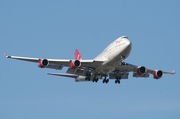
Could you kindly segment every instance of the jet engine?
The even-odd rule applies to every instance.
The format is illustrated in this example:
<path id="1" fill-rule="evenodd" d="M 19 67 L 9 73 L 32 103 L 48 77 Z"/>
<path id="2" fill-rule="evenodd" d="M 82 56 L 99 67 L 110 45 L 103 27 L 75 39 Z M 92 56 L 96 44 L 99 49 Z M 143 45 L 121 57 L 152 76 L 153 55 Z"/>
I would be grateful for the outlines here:
<path id="1" fill-rule="evenodd" d="M 139 76 L 145 73 L 146 73 L 146 68 L 143 66 L 139 66 L 136 71 L 136 72 Z"/>
<path id="2" fill-rule="evenodd" d="M 74 60 L 76 61 L 72 61 L 70 65 L 71 68 L 73 69 L 77 67 L 80 67 L 81 66 L 81 62 L 78 60 Z"/>
<path id="3" fill-rule="evenodd" d="M 39 67 L 42 68 L 43 68 L 49 65 L 49 61 L 46 59 L 42 59 L 44 60 L 40 60 L 38 64 Z"/>
<path id="4" fill-rule="evenodd" d="M 155 72 L 154 70 L 153 76 L 154 74 L 154 79 L 158 79 L 162 77 L 163 73 L 161 70 L 156 70 Z"/>

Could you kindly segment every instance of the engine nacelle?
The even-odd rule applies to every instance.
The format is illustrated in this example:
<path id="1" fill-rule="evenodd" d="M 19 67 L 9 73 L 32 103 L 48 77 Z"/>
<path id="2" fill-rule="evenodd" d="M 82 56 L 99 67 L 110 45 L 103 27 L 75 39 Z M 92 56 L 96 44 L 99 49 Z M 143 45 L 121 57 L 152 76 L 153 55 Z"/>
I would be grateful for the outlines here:
<path id="1" fill-rule="evenodd" d="M 44 60 L 40 60 L 38 64 L 39 67 L 42 68 L 43 68 L 49 65 L 49 61 L 46 59 L 42 59 Z"/>
<path id="2" fill-rule="evenodd" d="M 139 66 L 136 71 L 136 72 L 140 77 L 141 75 L 146 73 L 146 68 L 143 66 Z"/>
<path id="3" fill-rule="evenodd" d="M 156 70 L 155 72 L 154 70 L 153 76 L 154 74 L 154 79 L 158 79 L 162 77 L 163 73 L 161 70 Z"/>
<path id="4" fill-rule="evenodd" d="M 82 82 L 87 81 L 85 80 L 86 76 L 79 76 L 74 80 L 77 82 Z"/>
<path id="5" fill-rule="evenodd" d="M 80 67 L 81 66 L 81 62 L 78 60 L 74 60 L 76 61 L 72 61 L 70 65 L 71 68 L 74 69 L 77 67 Z"/>

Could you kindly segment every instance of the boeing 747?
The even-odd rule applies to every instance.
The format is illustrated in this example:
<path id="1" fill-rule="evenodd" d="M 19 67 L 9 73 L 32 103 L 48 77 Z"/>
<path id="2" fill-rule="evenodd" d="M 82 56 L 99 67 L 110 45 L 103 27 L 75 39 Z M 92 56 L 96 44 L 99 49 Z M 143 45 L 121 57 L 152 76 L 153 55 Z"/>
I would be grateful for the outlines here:
<path id="1" fill-rule="evenodd" d="M 129 72 L 133 72 L 133 77 L 142 77 L 147 78 L 151 74 L 152 74 L 154 79 L 160 79 L 163 75 L 164 74 L 173 74 L 175 73 L 174 69 L 172 72 L 168 72 L 160 70 L 146 68 L 145 66 L 137 66 L 123 61 L 129 56 L 129 55 L 131 51 L 132 45 L 131 41 L 125 36 L 121 36 L 106 47 L 103 51 L 103 52 L 93 59 L 87 60 L 82 59 L 80 52 L 77 50 L 75 50 L 75 59 L 54 59 L 38 58 L 24 57 L 16 56 L 12 56 L 5 54 L 5 58 L 9 58 L 21 60 L 38 63 L 39 68 L 50 68 L 58 70 L 62 70 L 63 67 L 68 67 L 66 73 L 47 73 L 50 75 L 61 76 L 65 77 L 74 78 L 76 82 L 90 81 L 94 82 L 98 82 L 99 78 L 100 80 L 101 78 L 103 83 L 108 83 L 110 79 L 114 79 L 116 84 L 120 84 L 120 80 L 123 79 L 128 79 L 129 73 Z"/>

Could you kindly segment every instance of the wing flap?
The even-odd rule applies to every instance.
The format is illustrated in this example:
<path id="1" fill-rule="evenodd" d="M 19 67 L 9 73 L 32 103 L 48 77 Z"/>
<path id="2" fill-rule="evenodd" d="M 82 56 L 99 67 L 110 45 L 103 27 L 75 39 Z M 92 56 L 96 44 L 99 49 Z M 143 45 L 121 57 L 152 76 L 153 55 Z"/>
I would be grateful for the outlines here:
<path id="1" fill-rule="evenodd" d="M 67 68 L 69 69 L 65 72 L 71 74 L 83 75 L 84 71 L 84 69 L 80 69 L 76 68 L 77 69 Z"/>

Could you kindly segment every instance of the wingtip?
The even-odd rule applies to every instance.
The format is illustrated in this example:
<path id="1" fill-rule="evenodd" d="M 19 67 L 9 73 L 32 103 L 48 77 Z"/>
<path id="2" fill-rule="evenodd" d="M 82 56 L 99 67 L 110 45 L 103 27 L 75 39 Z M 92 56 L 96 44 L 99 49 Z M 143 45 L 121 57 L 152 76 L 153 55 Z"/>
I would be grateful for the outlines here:
<path id="1" fill-rule="evenodd" d="M 50 75 L 52 74 L 48 72 L 47 74 Z"/>
<path id="2" fill-rule="evenodd" d="M 8 57 L 8 56 L 5 52 L 4 55 L 7 59 Z"/>
<path id="3" fill-rule="evenodd" d="M 175 70 L 172 70 L 172 74 L 175 74 L 176 73 Z"/>
<path id="4" fill-rule="evenodd" d="M 11 58 L 11 56 L 10 56 L 5 53 L 4 52 L 4 56 L 7 58 Z"/>

